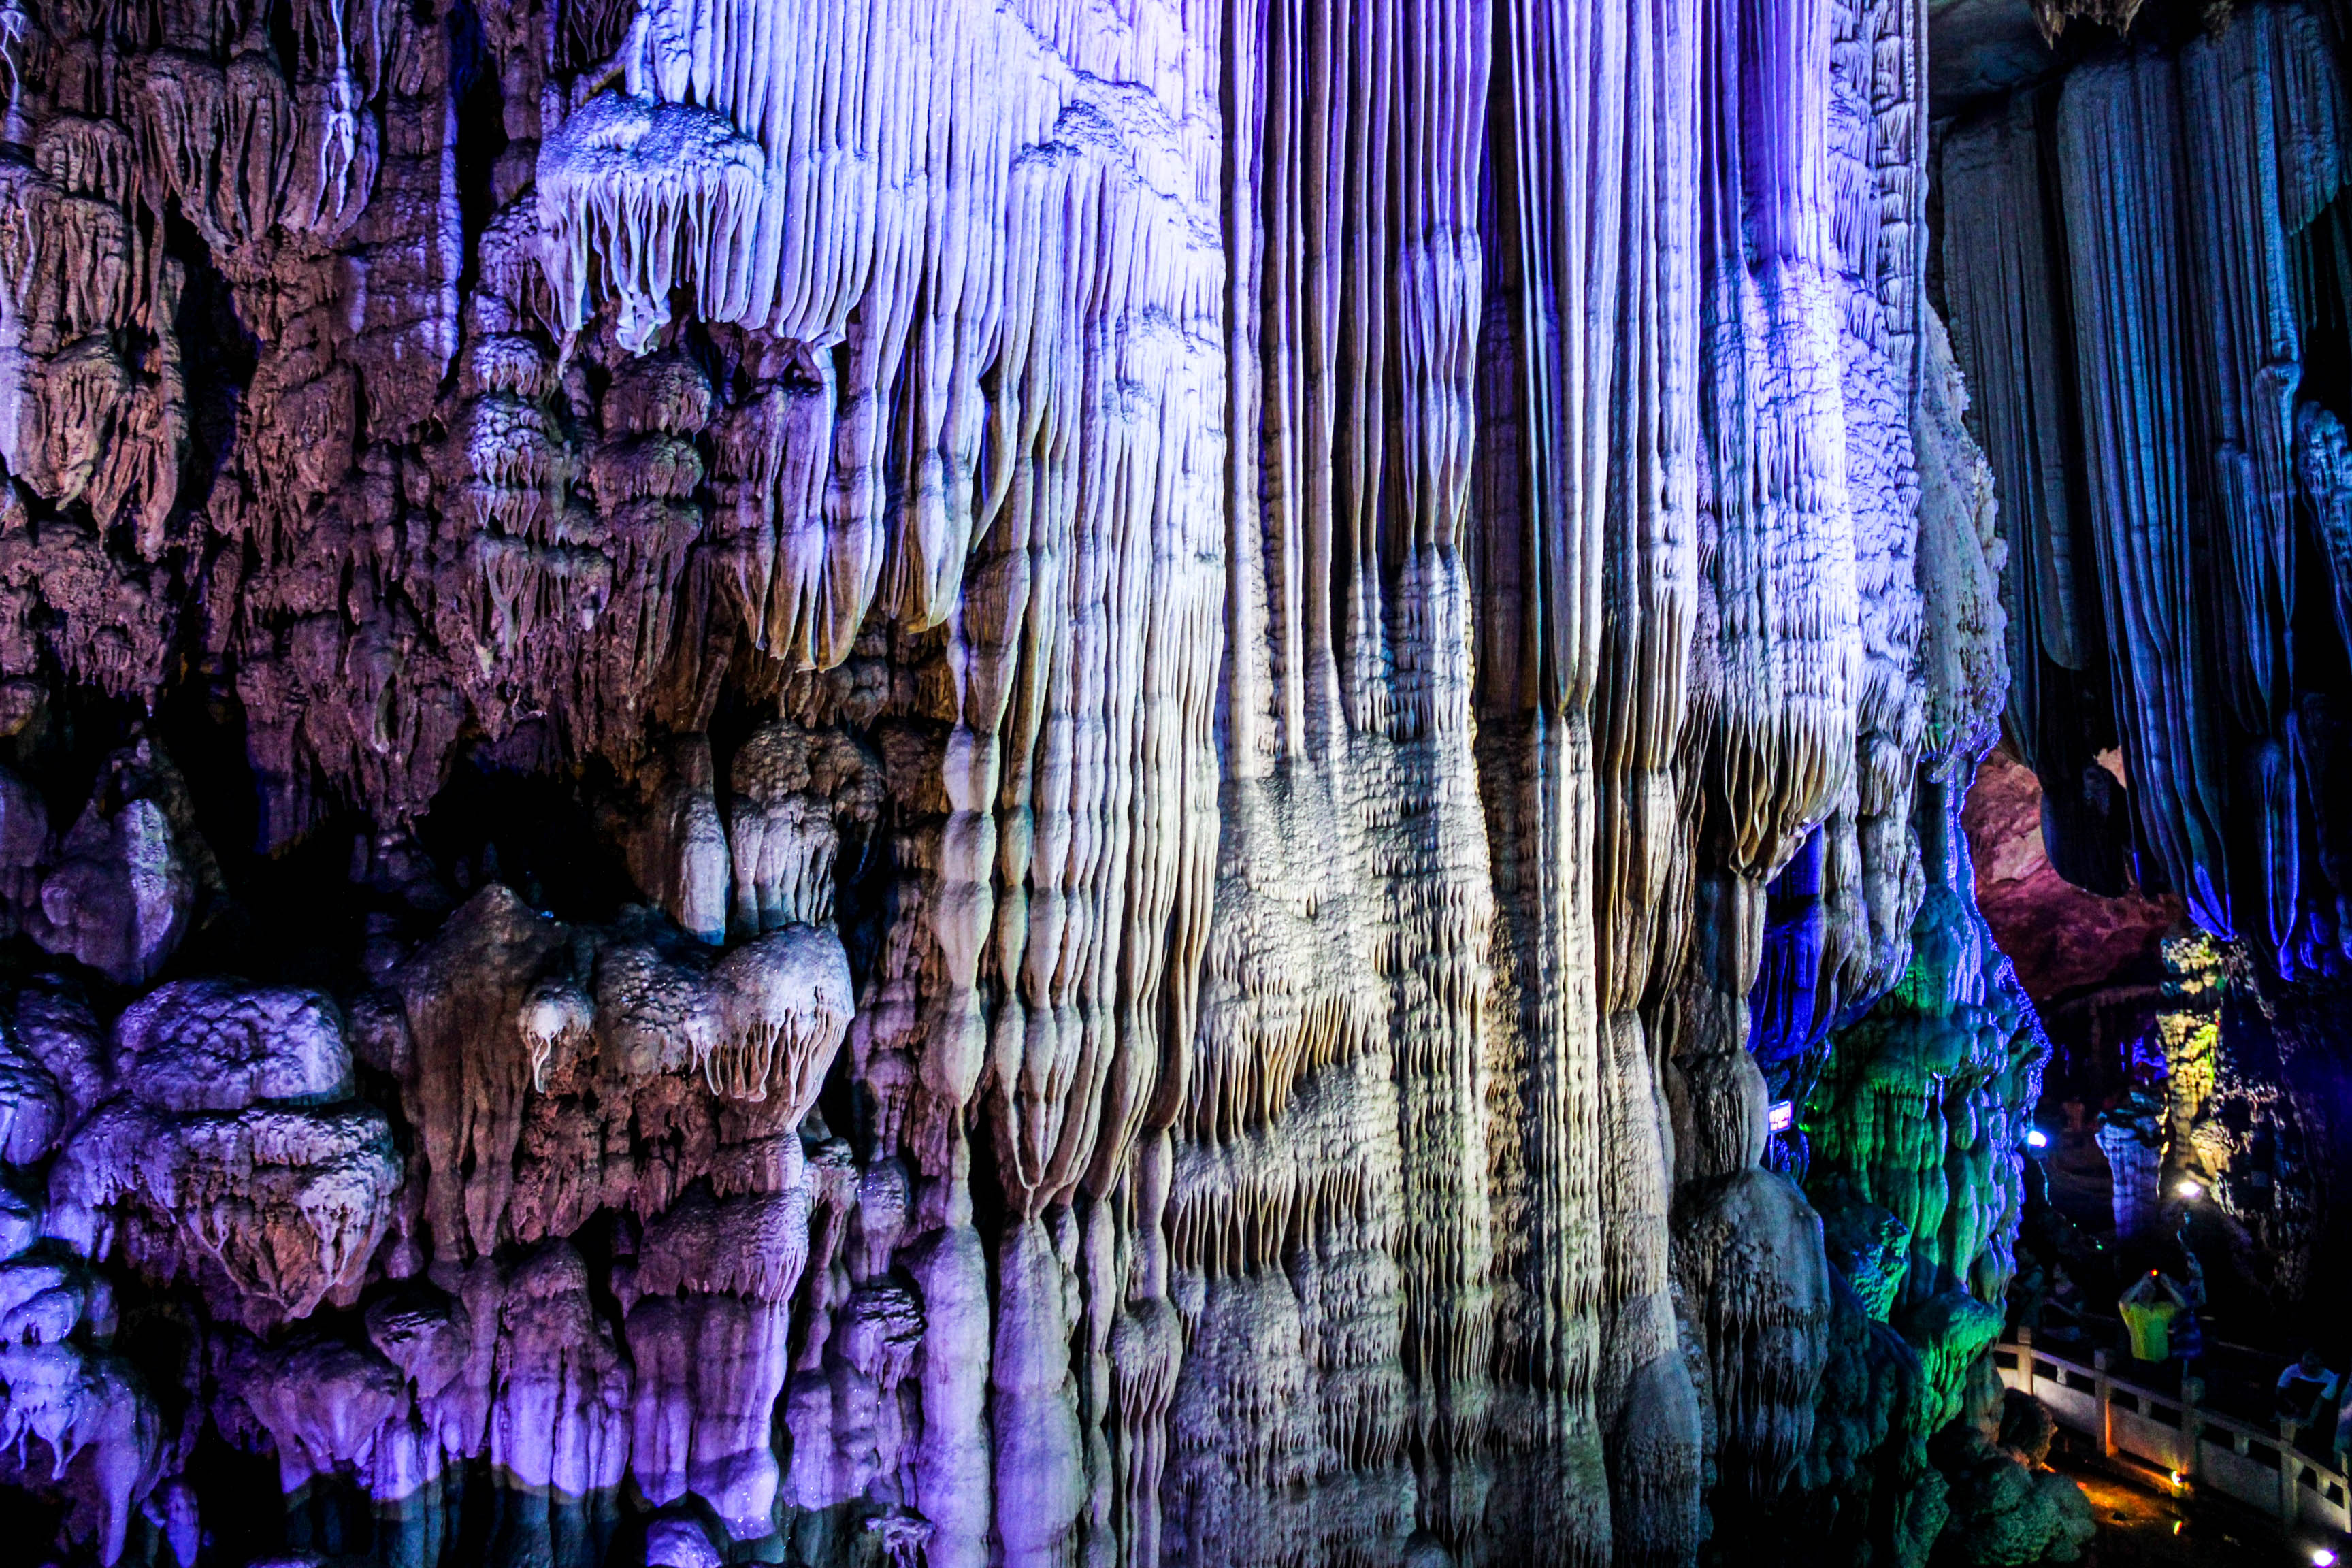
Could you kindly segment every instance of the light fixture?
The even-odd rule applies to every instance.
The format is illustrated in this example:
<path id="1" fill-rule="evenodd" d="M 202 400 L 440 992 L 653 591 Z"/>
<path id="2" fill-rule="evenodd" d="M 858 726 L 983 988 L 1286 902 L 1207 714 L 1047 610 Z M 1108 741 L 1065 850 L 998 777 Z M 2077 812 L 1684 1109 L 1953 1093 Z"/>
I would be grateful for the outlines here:
<path id="1" fill-rule="evenodd" d="M 1795 1120 L 1795 1109 L 1792 1101 L 1783 1100 L 1771 1103 L 1768 1112 L 1768 1126 L 1769 1131 L 1777 1133 L 1789 1131 L 1793 1128 Z"/>
<path id="2" fill-rule="evenodd" d="M 2311 1562 L 2318 1568 L 2332 1568 L 2337 1560 L 2336 1554 L 2332 1549 L 2322 1547 L 2314 1550 L 2311 1555 Z"/>
<path id="3" fill-rule="evenodd" d="M 2200 1183 L 2191 1179 L 2184 1179 L 2178 1184 L 2175 1189 L 2176 1194 L 2182 1199 L 2193 1201 L 2202 1196 L 2204 1190 Z"/>
<path id="4" fill-rule="evenodd" d="M 2033 1128 L 2027 1131 L 2024 1142 L 2029 1149 L 2041 1150 L 2046 1148 L 2049 1142 L 2048 1135 L 2039 1128 Z"/>

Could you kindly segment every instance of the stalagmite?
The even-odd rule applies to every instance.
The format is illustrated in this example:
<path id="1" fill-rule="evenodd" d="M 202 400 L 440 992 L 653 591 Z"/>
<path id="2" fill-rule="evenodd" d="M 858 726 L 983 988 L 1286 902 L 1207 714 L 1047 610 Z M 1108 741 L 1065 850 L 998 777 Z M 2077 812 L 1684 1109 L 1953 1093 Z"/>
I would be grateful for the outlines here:
<path id="1" fill-rule="evenodd" d="M 2314 309 L 2344 174 L 2334 36 L 2301 0 L 2249 6 L 2230 32 L 2087 62 L 2053 91 L 1939 130 L 1926 8 L 1905 0 L 1118 0 L 172 1 L 159 7 L 0 9 L 0 1480 L 58 1511 L 60 1562 L 326 1559 L 509 1565 L 1694 1564 L 1748 1542 L 1775 1561 L 1900 1562 L 2072 1540 L 2071 1504 L 2021 1473 L 1984 1381 L 2027 1203 L 2020 1156 L 2044 1039 L 1976 907 L 1958 812 L 2005 701 L 2081 868 L 2120 878 L 2138 831 L 2209 921 L 2306 967 L 2344 934 L 2324 792 L 2341 729 L 2295 602 L 2352 620 L 2352 468 Z M 2086 714 L 2126 730 L 2131 798 L 2104 795 Z M 2210 668 L 2139 626 L 2216 629 Z"/>
<path id="2" fill-rule="evenodd" d="M 725 938 L 730 879 L 728 846 L 713 793 L 713 768 L 707 737 L 688 736 L 678 742 L 668 768 L 655 775 L 647 808 L 634 826 L 631 844 L 632 873 L 642 891 L 661 904 L 681 929 L 702 942 L 718 943 Z"/>

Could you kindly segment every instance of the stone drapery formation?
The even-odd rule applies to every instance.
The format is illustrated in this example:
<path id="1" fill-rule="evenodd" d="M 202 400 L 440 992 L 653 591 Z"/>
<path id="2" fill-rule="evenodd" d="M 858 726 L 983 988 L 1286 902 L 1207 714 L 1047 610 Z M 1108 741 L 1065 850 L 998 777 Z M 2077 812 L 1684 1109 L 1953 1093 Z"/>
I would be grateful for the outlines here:
<path id="1" fill-rule="evenodd" d="M 1948 205 L 1986 220 L 1948 226 L 1945 257 L 1952 317 L 2011 528 L 2011 735 L 2042 782 L 2052 865 L 2093 891 L 2121 893 L 2133 865 L 2143 886 L 2178 890 L 2194 921 L 2221 941 L 2243 942 L 2274 977 L 2329 973 L 2351 952 L 2343 817 L 2328 807 L 2347 768 L 2344 693 L 2352 689 L 2352 574 L 2343 477 L 2346 97 L 2330 15 L 2314 4 L 2241 5 L 2227 26 L 2167 49 L 2153 37 L 2084 62 L 2053 88 L 2022 92 L 1949 134 L 1942 158 Z M 2130 789 L 2117 789 L 2094 752 L 2118 742 Z"/>
<path id="2" fill-rule="evenodd" d="M 1923 1445 L 1954 1415 L 2002 1289 L 2037 1041 L 1973 909 L 1956 813 L 2006 688 L 1993 493 L 1927 297 L 1926 37 L 1909 0 L 1408 0 L 1369 6 L 538 0 L 177 0 L 149 11 L 9 6 L 0 145 L 0 899 L 26 958 L 0 1014 L 0 1373 L 6 1480 L 59 1506 L 67 1551 L 187 1567 L 289 1548 L 398 1563 L 1691 1563 L 1711 1531 L 1835 1511 L 1852 1560 L 1919 1562 L 1945 1517 Z M 1902 1234 L 1866 1260 L 1847 1234 L 1883 1212 Z"/>
<path id="3" fill-rule="evenodd" d="M 2268 1 L 2143 15 L 2127 44 L 2095 49 L 2047 81 L 1970 109 L 1944 138 L 1945 208 L 1983 220 L 1946 226 L 1943 281 L 2011 539 L 2011 741 L 2039 778 L 2049 862 L 2057 874 L 2092 892 L 2175 900 L 2221 952 L 2189 966 L 2221 973 L 2184 1005 L 2177 944 L 2150 923 L 2128 973 L 2053 1024 L 2079 1086 L 2117 1077 L 2115 1046 L 2137 1042 L 2157 1077 L 2108 1113 L 2120 1194 L 2134 1170 L 2146 1195 L 2116 1201 L 2137 1230 L 2171 1234 L 2184 1173 L 2205 1196 L 2189 1206 L 2222 1311 L 2259 1311 L 2287 1323 L 2341 1286 L 2342 1232 L 2326 1197 L 2352 1168 L 2344 1142 L 2342 990 L 2351 975 L 2343 784 L 2352 749 L 2343 710 L 2352 676 L 2342 431 L 2347 405 L 2347 101 L 2341 8 L 2318 0 Z"/>

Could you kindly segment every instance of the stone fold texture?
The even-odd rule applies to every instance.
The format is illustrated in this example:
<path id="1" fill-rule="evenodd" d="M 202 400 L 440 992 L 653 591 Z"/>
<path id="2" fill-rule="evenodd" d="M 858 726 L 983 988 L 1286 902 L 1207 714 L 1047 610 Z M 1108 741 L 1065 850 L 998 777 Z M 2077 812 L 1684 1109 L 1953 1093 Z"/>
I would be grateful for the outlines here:
<path id="1" fill-rule="evenodd" d="M 2280 521 L 2301 483 L 2352 533 L 2352 447 L 2292 391 L 2289 247 L 2339 183 L 2298 9 L 2255 10 L 2217 44 L 2076 78 L 2059 112 L 2069 200 L 2134 219 L 2074 237 L 2083 384 L 2180 301 L 2163 223 L 2210 240 L 2236 317 L 2193 342 L 2215 408 L 2232 575 L 2194 578 L 2133 506 L 2185 482 L 2132 446 L 2081 507 L 2037 468 L 2049 322 L 1986 346 L 1987 290 L 2059 288 L 2045 233 L 1969 232 L 1947 268 L 1978 411 L 1930 298 L 1926 11 L 1912 0 L 170 0 L 153 8 L 0 7 L 0 904 L 31 961 L 0 984 L 0 1481 L 64 1504 L 60 1552 L 183 1567 L 291 1551 L 399 1564 L 1650 1564 L 1695 1563 L 1709 1539 L 1783 1542 L 1790 1561 L 1921 1563 L 1946 1528 L 2011 1553 L 2080 1545 L 2063 1499 L 2013 1505 L 1983 1388 L 2022 1204 L 2020 1146 L 2047 1046 L 1978 911 L 1958 808 L 2009 698 L 2036 736 L 2046 671 L 2129 657 L 2134 765 L 2172 769 L 2158 840 L 2287 951 L 2321 917 L 2289 853 L 2222 874 L 2224 837 L 2309 839 L 2296 679 L 2281 647 L 2193 668 L 2093 607 L 2084 542 L 2133 567 L 2149 614 L 2209 589 L 2253 625 L 2291 582 Z M 257 934 L 266 876 L 313 876 L 332 963 L 299 971 Z M 2276 720 L 2252 773 L 2221 782 L 2200 685 Z M 1990 187 L 2024 166 L 2006 142 L 1966 166 Z M 2207 161 L 2174 180 L 2154 124 Z"/>

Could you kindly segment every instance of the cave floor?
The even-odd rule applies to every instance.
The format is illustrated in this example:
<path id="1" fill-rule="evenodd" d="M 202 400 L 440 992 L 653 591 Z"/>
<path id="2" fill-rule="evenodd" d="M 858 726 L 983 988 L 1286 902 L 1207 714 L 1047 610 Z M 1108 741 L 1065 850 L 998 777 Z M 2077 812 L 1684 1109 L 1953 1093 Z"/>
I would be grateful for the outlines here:
<path id="1" fill-rule="evenodd" d="M 2126 1463 L 2103 1462 L 2082 1440 L 2063 1441 L 2049 1456 L 2052 1468 L 2077 1481 L 2092 1506 L 2100 1532 L 2082 1561 L 2089 1568 L 2309 1568 L 2315 1548 L 2333 1544 L 2341 1554 L 2342 1543 L 2284 1539 L 2273 1521 L 2224 1499 L 2168 1496 L 2162 1478 Z"/>

